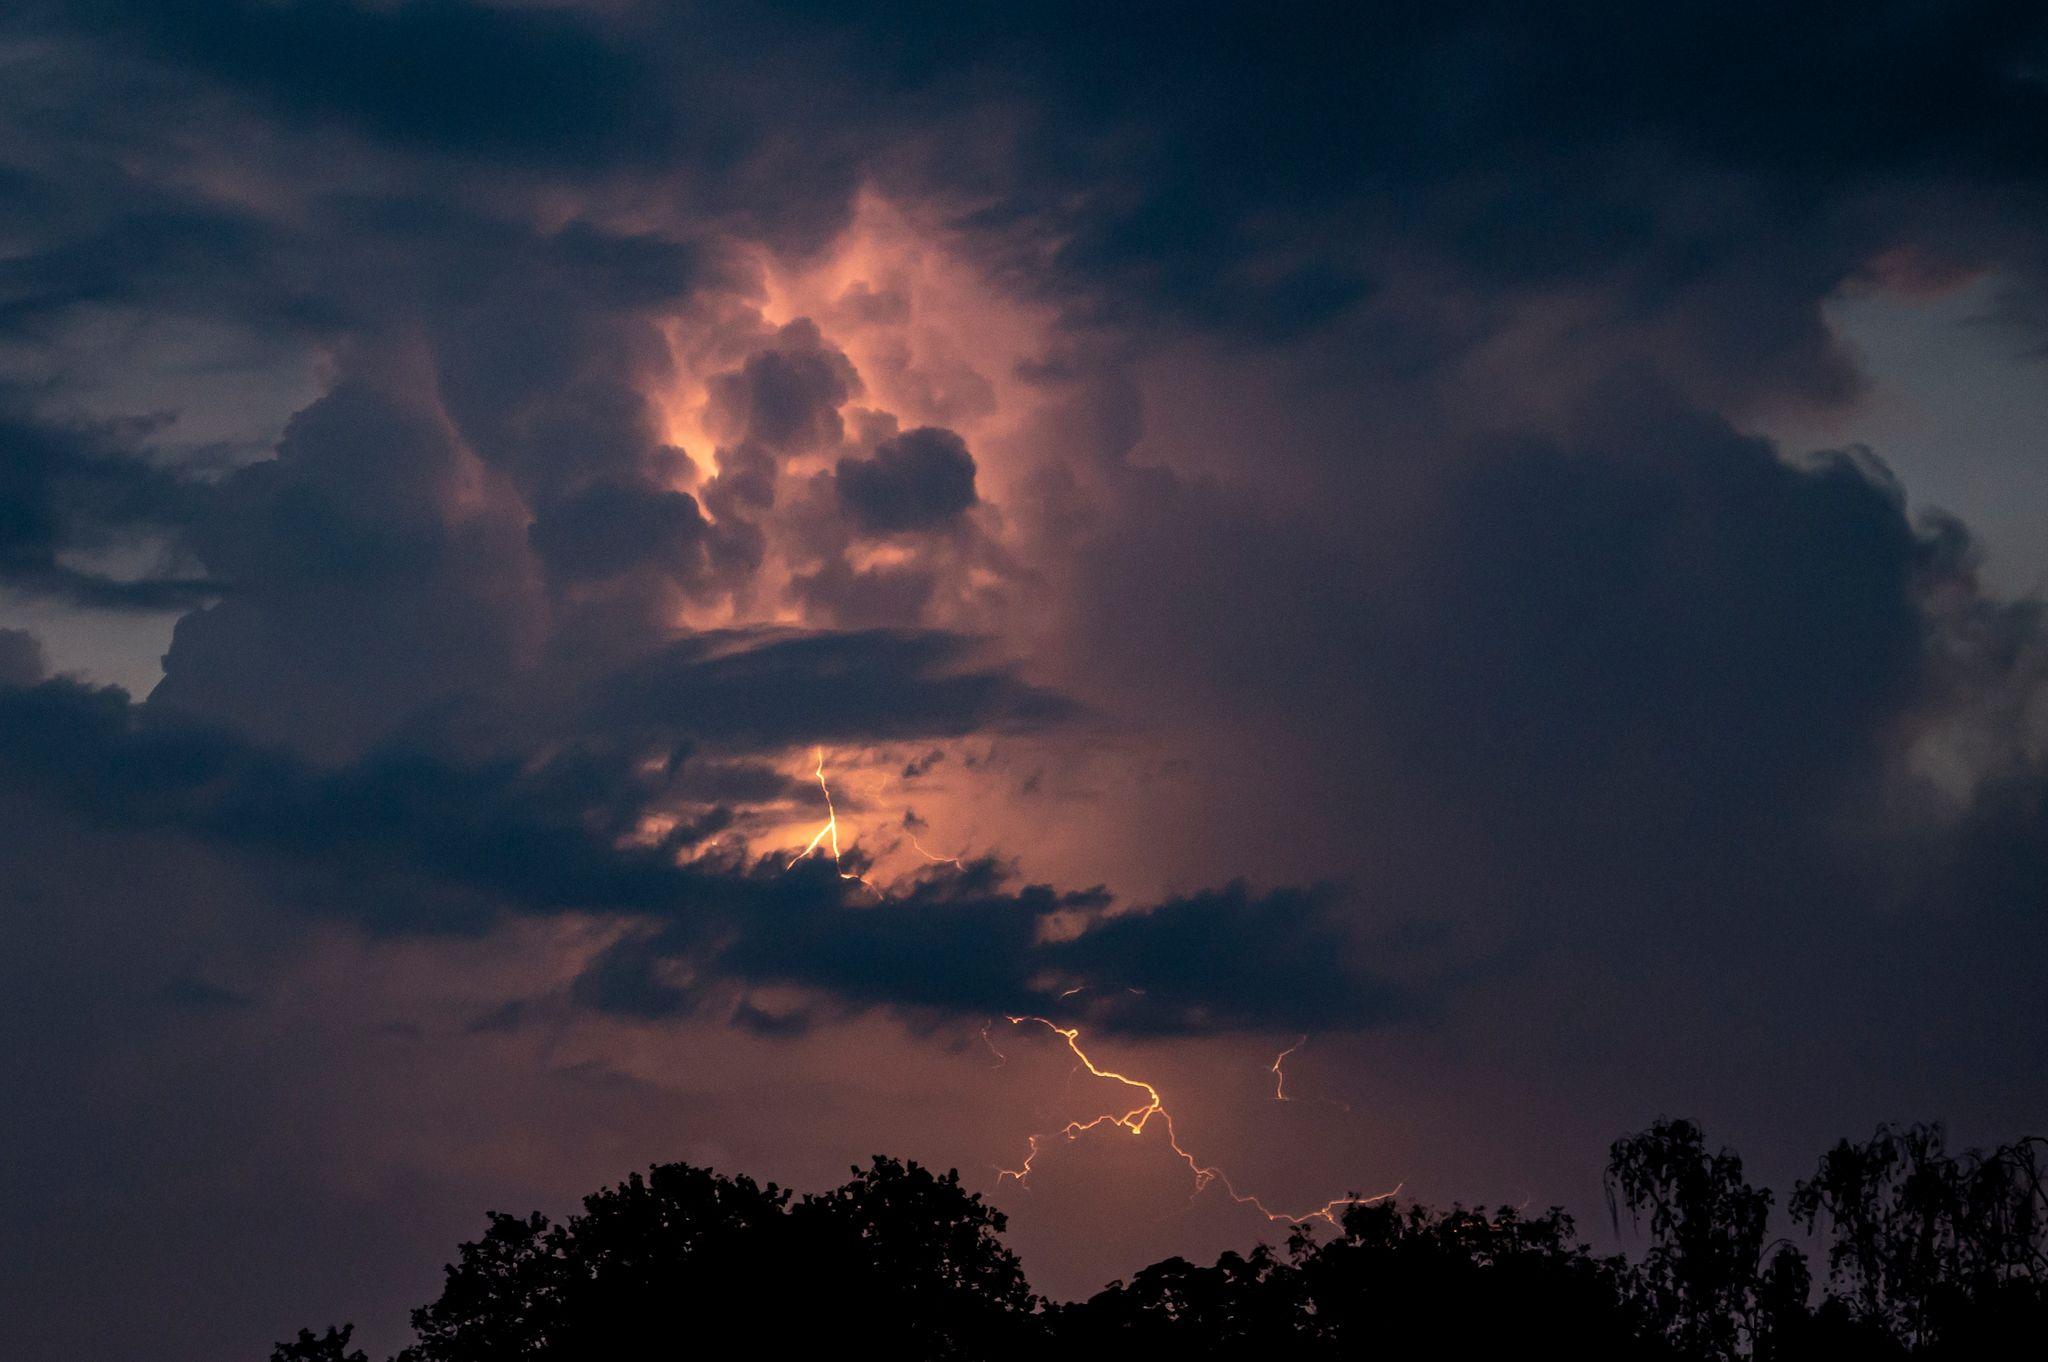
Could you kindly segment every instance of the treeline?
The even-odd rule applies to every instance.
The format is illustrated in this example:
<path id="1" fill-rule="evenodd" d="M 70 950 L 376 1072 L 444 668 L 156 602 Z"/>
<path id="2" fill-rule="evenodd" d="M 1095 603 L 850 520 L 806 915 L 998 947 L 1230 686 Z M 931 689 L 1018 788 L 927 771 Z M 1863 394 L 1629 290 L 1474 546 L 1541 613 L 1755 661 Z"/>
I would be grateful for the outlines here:
<path id="1" fill-rule="evenodd" d="M 1646 1246 L 1638 1260 L 1594 1254 L 1560 1208 L 1539 1215 L 1384 1203 L 1351 1206 L 1335 1231 L 1296 1230 L 1281 1247 L 1225 1254 L 1209 1267 L 1168 1258 L 1080 1303 L 1038 1298 L 1001 1237 L 1006 1218 L 947 1174 L 880 1157 L 837 1190 L 808 1196 L 675 1163 L 592 1195 L 566 1224 L 494 1213 L 482 1238 L 462 1246 L 437 1299 L 412 1313 L 417 1339 L 394 1362 L 609 1362 L 715 1354 L 778 1358 L 813 1349 L 857 1349 L 893 1359 L 1074 1359 L 1538 1356 L 1695 1362 L 1708 1359 L 1980 1359 L 2039 1355 L 2048 1334 L 2048 1214 L 2040 1137 L 1982 1152 L 1949 1153 L 1939 1127 L 1882 1128 L 1867 1142 L 1838 1144 L 1788 1199 L 1789 1220 L 1825 1248 L 1817 1269 L 1794 1242 L 1769 1237 L 1773 1192 L 1747 1183 L 1737 1155 L 1709 1149 L 1697 1124 L 1668 1120 L 1614 1143 L 1606 1176 L 1611 1215 L 1640 1227 Z M 344 1325 L 278 1345 L 272 1362 L 368 1362 Z"/>

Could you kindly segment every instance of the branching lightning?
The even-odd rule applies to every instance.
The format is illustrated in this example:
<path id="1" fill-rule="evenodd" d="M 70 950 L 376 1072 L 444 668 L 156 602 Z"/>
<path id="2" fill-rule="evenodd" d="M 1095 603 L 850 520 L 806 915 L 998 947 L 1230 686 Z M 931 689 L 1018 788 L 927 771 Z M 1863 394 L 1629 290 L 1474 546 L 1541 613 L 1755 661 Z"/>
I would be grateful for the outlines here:
<path id="1" fill-rule="evenodd" d="M 841 851 L 838 838 L 836 810 L 823 767 L 823 751 L 822 747 L 815 749 L 816 762 L 814 773 L 826 803 L 828 818 L 804 849 L 789 861 L 785 871 L 791 870 L 825 844 L 841 879 L 856 882 L 880 898 L 882 893 L 861 875 L 844 870 L 841 861 Z"/>
<path id="2" fill-rule="evenodd" d="M 816 765 L 814 772 L 827 806 L 828 818 L 804 849 L 793 857 L 786 868 L 792 869 L 829 839 L 830 854 L 836 865 L 841 857 L 837 834 L 836 809 L 824 774 L 822 747 L 815 750 Z"/>
<path id="3" fill-rule="evenodd" d="M 822 848 L 839 869 L 840 878 L 858 883 L 882 900 L 888 896 L 862 875 L 845 870 L 842 865 L 835 803 L 824 770 L 824 756 L 822 748 L 816 748 L 813 774 L 825 801 L 828 816 L 804 848 L 789 860 L 785 868 L 788 872 Z M 965 863 L 962 857 L 941 856 L 931 852 L 919 842 L 913 831 L 907 834 L 911 846 L 930 863 L 964 869 Z"/>
<path id="4" fill-rule="evenodd" d="M 1120 1128 L 1137 1137 L 1156 1119 L 1174 1155 L 1191 1170 L 1196 1196 L 1215 1183 L 1236 1204 L 1252 1207 L 1270 1222 L 1301 1225 L 1317 1219 L 1335 1226 L 1342 1209 L 1387 1200 L 1402 1191 L 1401 1183 L 1388 1191 L 1366 1196 L 1342 1196 L 1299 1214 L 1275 1210 L 1258 1196 L 1241 1190 L 1220 1166 L 1204 1163 L 1181 1143 L 1172 1113 L 1165 1106 L 1162 1094 L 1151 1082 L 1099 1066 L 1081 1046 L 1079 1028 L 1061 1026 L 1046 1018 L 1033 1015 L 1006 1016 L 1011 1026 L 1040 1025 L 1061 1039 L 1077 1061 L 1092 1077 L 1115 1083 L 1130 1091 L 1134 1104 L 1122 1111 L 1111 1110 L 1088 1119 L 1071 1121 L 1059 1131 L 1067 1141 L 1106 1125 Z M 805 846 L 784 868 L 789 871 L 822 849 L 830 856 L 841 879 L 858 883 L 879 897 L 885 897 L 866 878 L 843 867 L 836 808 L 824 768 L 823 747 L 815 750 L 814 774 L 825 802 L 828 817 Z M 1012 1179 L 1025 1185 L 1048 1136 L 1029 1134 L 1026 1157 L 1018 1169 L 999 1169 L 999 1180 Z M 1271 1066 L 1276 1101 L 1293 1102 L 1285 1087 L 1284 1061 L 1308 1041 L 1305 1035 L 1276 1056 Z M 981 1039 L 1000 1068 L 1009 1058 L 991 1039 L 992 1020 L 981 1029 Z M 961 866 L 960 858 L 937 856 L 923 847 L 912 833 L 909 842 L 929 863 Z M 1066 999 L 1084 991 L 1086 984 L 1068 988 L 1059 996 Z"/>
<path id="5" fill-rule="evenodd" d="M 1276 1211 L 1257 1196 L 1240 1190 L 1221 1167 L 1203 1163 L 1181 1144 L 1172 1115 L 1166 1108 L 1159 1090 L 1147 1081 L 1099 1066 L 1080 1045 L 1078 1028 L 1064 1027 L 1038 1015 L 1007 1016 L 1013 1027 L 1037 1023 L 1061 1038 L 1079 1062 L 1092 1076 L 1117 1083 L 1132 1091 L 1135 1105 L 1120 1113 L 1113 1110 L 1086 1120 L 1071 1121 L 1059 1132 L 1068 1140 L 1107 1124 L 1140 1136 L 1156 1116 L 1175 1155 L 1187 1164 L 1193 1175 L 1195 1195 L 1215 1182 L 1235 1203 L 1252 1207 L 1272 1222 L 1300 1225 L 1316 1219 L 1337 1226 L 1337 1213 L 1344 1208 L 1386 1200 L 1400 1193 L 1401 1185 L 1376 1195 L 1339 1197 L 1300 1214 Z M 1025 1183 L 1042 1148 L 1042 1136 L 1035 1134 L 1028 1136 L 1027 1157 L 1018 1169 L 999 1169 L 999 1178 Z M 1275 1059 L 1273 1073 L 1280 1075 L 1280 1061 L 1302 1042 Z M 1284 1077 L 1276 1081 L 1284 1088 Z"/>

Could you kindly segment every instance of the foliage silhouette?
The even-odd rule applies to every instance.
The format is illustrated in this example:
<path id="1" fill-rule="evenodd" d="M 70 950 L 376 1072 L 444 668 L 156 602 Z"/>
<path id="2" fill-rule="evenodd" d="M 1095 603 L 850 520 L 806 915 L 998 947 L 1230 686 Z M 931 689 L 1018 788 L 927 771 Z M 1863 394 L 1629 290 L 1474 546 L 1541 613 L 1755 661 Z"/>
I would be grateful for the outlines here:
<path id="1" fill-rule="evenodd" d="M 1002 1239 L 1005 1217 L 949 1174 L 878 1156 L 838 1189 L 807 1196 L 681 1164 L 660 1165 L 591 1196 L 565 1224 L 496 1213 L 447 1269 L 440 1297 L 412 1313 L 416 1341 L 393 1362 L 628 1362 L 698 1350 L 726 1334 L 745 1335 L 747 1352 L 777 1356 L 854 1346 L 898 1359 L 1292 1359 L 1368 1355 L 1494 1358 L 1548 1348 L 1593 1362 L 1882 1362 L 1982 1358 L 2036 1351 L 2048 1323 L 2048 1212 L 2040 1138 L 1951 1156 L 1939 1126 L 1883 1127 L 1866 1143 L 1836 1145 L 1790 1199 L 1791 1220 L 1827 1243 L 1828 1279 L 1819 1286 L 1798 1244 L 1768 1238 L 1772 1193 L 1749 1184 L 1733 1151 L 1711 1151 L 1697 1123 L 1665 1119 L 1612 1145 L 1606 1185 L 1617 1232 L 1623 1207 L 1649 1238 L 1640 1260 L 1594 1254 L 1565 1212 L 1353 1204 L 1332 1234 L 1295 1229 L 1284 1245 L 1223 1254 L 1211 1267 L 1171 1257 L 1076 1303 L 1039 1299 Z M 344 1325 L 277 1345 L 271 1362 L 369 1362 Z"/>
<path id="2" fill-rule="evenodd" d="M 1863 1145 L 1842 1141 L 1823 1157 L 1814 1178 L 1797 1184 L 1788 1209 L 1808 1229 L 1826 1228 L 1830 1280 L 1852 1317 L 1921 1351 L 1959 1351 L 1993 1324 L 2002 1332 L 2032 1314 L 2036 1326 L 2048 1323 L 2041 1313 L 2041 1284 L 2048 1279 L 2048 1197 L 2041 1160 L 2048 1141 L 2036 1136 L 1990 1151 L 1949 1155 L 1939 1124 L 1880 1128 Z"/>
<path id="3" fill-rule="evenodd" d="M 316 1337 L 309 1329 L 301 1329 L 295 1340 L 278 1344 L 273 1351 L 271 1362 L 369 1362 L 363 1350 L 347 1348 L 353 1336 L 353 1325 L 343 1325 L 338 1327 L 332 1326 Z"/>
<path id="4" fill-rule="evenodd" d="M 1587 1358 L 1663 1358 L 1667 1355 L 1620 1258 L 1598 1258 L 1576 1237 L 1572 1219 L 1557 1207 L 1529 1219 L 1510 1206 L 1488 1212 L 1454 1207 L 1446 1213 L 1380 1203 L 1353 1207 L 1344 1215 L 1341 1236 L 1323 1243 L 1297 1233 L 1290 1246 L 1305 1282 L 1312 1318 L 1305 1332 L 1327 1351 L 1349 1355 L 1378 1348 L 1409 1355 L 1501 1355 L 1526 1346 L 1531 1337 L 1571 1340 L 1574 1353 Z"/>
<path id="5" fill-rule="evenodd" d="M 1617 1197 L 1634 1216 L 1649 1213 L 1651 1242 L 1638 1270 L 1638 1279 L 1654 1315 L 1682 1356 L 1718 1359 L 1732 1358 L 1758 1338 L 1764 1243 L 1773 1194 L 1743 1180 L 1741 1158 L 1726 1150 L 1709 1155 L 1700 1126 L 1687 1120 L 1660 1120 L 1644 1131 L 1613 1142 L 1606 1180 L 1610 1214 L 1618 1220 Z"/>

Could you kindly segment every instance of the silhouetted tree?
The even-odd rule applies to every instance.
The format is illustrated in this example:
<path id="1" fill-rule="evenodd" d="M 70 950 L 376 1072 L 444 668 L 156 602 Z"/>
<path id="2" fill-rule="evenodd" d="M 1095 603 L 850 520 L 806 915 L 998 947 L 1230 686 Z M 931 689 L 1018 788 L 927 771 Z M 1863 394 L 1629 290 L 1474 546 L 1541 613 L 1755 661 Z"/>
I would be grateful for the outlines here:
<path id="1" fill-rule="evenodd" d="M 1212 1359 L 1347 1356 L 1498 1356 L 1538 1338 L 1568 1339 L 1574 1356 L 1596 1362 L 1669 1357 L 1652 1323 L 1629 1296 L 1620 1260 L 1597 1258 L 1574 1236 L 1570 1219 L 1557 1209 L 1528 1220 L 1509 1207 L 1489 1214 L 1458 1208 L 1442 1213 L 1378 1202 L 1348 1209 L 1338 1235 L 1324 1242 L 1305 1229 L 1291 1234 L 1284 1259 L 1263 1246 L 1247 1254 L 1225 1253 L 1212 1268 L 1173 1258 L 1147 1268 L 1081 1304 L 1051 1307 L 1047 1312 L 1055 1356 L 1074 1360 L 1166 1356 Z"/>
<path id="2" fill-rule="evenodd" d="M 308 1329 L 301 1329 L 295 1341 L 278 1343 L 273 1350 L 270 1362 L 368 1362 L 366 1354 L 359 1349 L 351 1350 L 347 1347 L 353 1335 L 353 1324 L 331 1326 L 317 1337 Z"/>
<path id="3" fill-rule="evenodd" d="M 1455 1207 L 1446 1213 L 1385 1202 L 1353 1206 L 1344 1214 L 1341 1236 L 1322 1244 L 1297 1234 L 1294 1248 L 1315 1333 L 1348 1354 L 1372 1348 L 1398 1354 L 1496 1356 L 1525 1346 L 1530 1338 L 1569 1340 L 1573 1356 L 1599 1360 L 1667 1357 L 1653 1324 L 1630 1291 L 1625 1264 L 1619 1258 L 1597 1257 L 1576 1236 L 1572 1219 L 1557 1207 L 1530 1219 L 1504 1206 L 1491 1213 Z"/>
<path id="4" fill-rule="evenodd" d="M 1049 1308 L 1048 1322 L 1060 1356 L 1081 1359 L 1166 1356 L 1218 1359 L 1271 1356 L 1276 1350 L 1298 1350 L 1312 1335 L 1301 1273 L 1262 1244 L 1248 1254 L 1224 1253 L 1213 1267 L 1199 1267 L 1178 1256 L 1152 1265 L 1081 1303 Z"/>
<path id="5" fill-rule="evenodd" d="M 406 1362 L 484 1362 L 488 1359 L 538 1357 L 562 1333 L 572 1275 L 567 1259 L 565 1233 L 536 1213 L 524 1219 L 492 1211 L 484 1237 L 460 1246 L 458 1262 L 447 1267 L 441 1297 L 411 1314 L 419 1342 L 399 1355 Z"/>
<path id="6" fill-rule="evenodd" d="M 782 1272 L 803 1282 L 806 1301 L 824 1308 L 869 1344 L 887 1347 L 891 1355 L 927 1359 L 1001 1358 L 1020 1352 L 1037 1330 L 1032 1312 L 1037 1303 L 1015 1255 L 1000 1241 L 1007 1217 L 962 1187 L 956 1170 L 938 1176 L 918 1165 L 874 1156 L 871 1166 L 834 1191 L 803 1198 L 788 1215 L 784 1251 L 796 1257 Z"/>
<path id="7" fill-rule="evenodd" d="M 1751 1345 L 1751 1355 L 1759 1362 L 1773 1362 L 1802 1356 L 1811 1324 L 1812 1273 L 1804 1255 L 1795 1246 L 1784 1242 L 1774 1252 L 1755 1282 Z"/>
<path id="8" fill-rule="evenodd" d="M 492 1213 L 482 1238 L 462 1246 L 437 1299 L 412 1314 L 417 1339 L 395 1362 L 631 1362 L 705 1349 L 708 1340 L 737 1335 L 746 1354 L 776 1357 L 861 1349 L 902 1362 L 1110 1362 L 1157 1357 L 1235 1362 L 1375 1356 L 1486 1357 L 1559 1349 L 1584 1362 L 1947 1362 L 2037 1354 L 2048 1331 L 2048 1214 L 2041 1139 L 1951 1157 L 1937 1127 L 1882 1128 L 1869 1143 L 1837 1145 L 1792 1198 L 1793 1218 L 1829 1236 L 1829 1287 L 1816 1302 L 1813 1274 L 1796 1244 L 1765 1244 L 1772 1194 L 1748 1184 L 1732 1151 L 1710 1152 L 1695 1122 L 1663 1121 L 1613 1144 L 1607 1178 L 1611 1214 L 1648 1215 L 1650 1244 L 1640 1264 L 1593 1253 L 1558 1207 L 1539 1215 L 1381 1203 L 1351 1205 L 1331 1237 L 1297 1227 L 1280 1253 L 1265 1245 L 1200 1266 L 1176 1256 L 1074 1304 L 1038 1300 L 1002 1239 L 1006 1218 L 949 1174 L 879 1157 L 837 1189 L 796 1199 L 783 1189 L 680 1164 L 661 1165 L 589 1197 L 567 1223 Z M 368 1362 L 345 1325 L 276 1345 L 271 1362 Z"/>
<path id="9" fill-rule="evenodd" d="M 2048 1210 L 2040 1158 L 2048 1143 L 2034 1137 L 1990 1151 L 1950 1155 L 1940 1125 L 1883 1126 L 1861 1145 L 1844 1140 L 1822 1158 L 1813 1178 L 1797 1184 L 1788 1208 L 1796 1219 L 1827 1234 L 1830 1279 L 1853 1318 L 1927 1352 L 2012 1328 L 2024 1319 L 2041 1323 L 2043 1287 L 2048 1284 Z"/>
<path id="10" fill-rule="evenodd" d="M 744 1177 L 729 1179 L 686 1165 L 662 1165 L 585 1199 L 583 1214 L 558 1227 L 537 1213 L 523 1218 L 493 1213 L 483 1239 L 461 1246 L 459 1260 L 447 1269 L 441 1297 L 412 1314 L 418 1342 L 400 1354 L 401 1362 L 500 1362 L 504 1359 L 631 1356 L 651 1339 L 674 1333 L 678 1321 L 708 1307 L 727 1309 L 752 1301 L 774 1275 L 767 1233 L 780 1217 L 789 1193 Z"/>
<path id="11" fill-rule="evenodd" d="M 1000 1242 L 1003 1215 L 960 1187 L 958 1177 L 878 1157 L 848 1185 L 791 1206 L 788 1191 L 682 1164 L 661 1165 L 584 1200 L 584 1213 L 557 1227 L 541 1216 L 491 1215 L 484 1238 L 462 1246 L 437 1300 L 412 1314 L 418 1341 L 400 1355 L 400 1362 L 577 1362 L 642 1357 L 671 1349 L 679 1329 L 712 1323 L 768 1330 L 780 1351 L 861 1338 L 910 1358 L 1002 1357 L 1029 1330 L 1034 1302 L 1016 1259 Z"/>
<path id="12" fill-rule="evenodd" d="M 1611 1213 L 1618 1223 L 1617 1198 L 1634 1217 L 1649 1212 L 1650 1245 L 1639 1271 L 1651 1308 L 1682 1355 L 1706 1359 L 1730 1359 L 1754 1345 L 1762 1331 L 1759 1308 L 1762 1262 L 1772 1194 L 1745 1182 L 1740 1158 L 1729 1150 L 1708 1154 L 1700 1126 L 1688 1120 L 1659 1120 L 1643 1131 L 1613 1143 L 1605 1181 Z M 1781 1267 L 1773 1304 L 1781 1309 L 1791 1284 L 1784 1276 L 1790 1264 Z"/>

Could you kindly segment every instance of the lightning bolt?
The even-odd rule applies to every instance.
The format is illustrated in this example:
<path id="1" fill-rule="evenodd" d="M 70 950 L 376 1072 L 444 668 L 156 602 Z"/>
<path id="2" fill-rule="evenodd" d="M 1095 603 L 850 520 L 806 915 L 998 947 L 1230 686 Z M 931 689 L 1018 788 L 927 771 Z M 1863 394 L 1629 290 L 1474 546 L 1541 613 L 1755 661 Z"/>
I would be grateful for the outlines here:
<path id="1" fill-rule="evenodd" d="M 1060 1132 L 1068 1141 L 1105 1125 L 1122 1128 L 1136 1137 L 1157 1117 L 1173 1154 L 1186 1164 L 1193 1176 L 1195 1196 L 1216 1183 L 1234 1203 L 1252 1207 L 1270 1222 L 1300 1225 L 1316 1219 L 1337 1227 L 1339 1209 L 1383 1201 L 1398 1195 L 1404 1184 L 1370 1196 L 1342 1196 L 1299 1214 L 1275 1210 L 1258 1196 L 1240 1190 L 1222 1167 L 1204 1163 L 1181 1144 L 1172 1113 L 1166 1109 L 1161 1093 L 1150 1082 L 1100 1067 L 1081 1046 L 1078 1028 L 1063 1027 L 1041 1016 L 1018 1015 L 1005 1017 L 1013 1027 L 1036 1023 L 1060 1037 L 1077 1061 L 1091 1076 L 1119 1084 L 1145 1099 L 1120 1113 L 1113 1110 L 1083 1121 L 1070 1121 Z M 814 775 L 826 804 L 828 818 L 803 849 L 786 864 L 786 873 L 824 847 L 842 879 L 858 883 L 880 898 L 885 897 L 866 878 L 842 868 L 836 809 L 825 773 L 823 748 L 815 749 Z M 1013 1179 L 1024 1186 L 1046 1138 L 1033 1133 L 1027 1137 L 1027 1156 L 1017 1169 L 998 1169 L 999 1180 Z M 1306 1035 L 1275 1057 L 1270 1072 L 1275 1076 L 1275 1100 L 1294 1101 L 1285 1094 L 1284 1060 L 1306 1044 Z M 983 1026 L 980 1038 L 1001 1067 L 1008 1057 L 990 1038 L 993 1021 Z M 922 847 L 912 833 L 910 843 L 931 863 L 961 865 L 959 858 L 938 857 Z M 1072 997 L 1087 986 L 1068 988 L 1060 997 Z"/>
<path id="2" fill-rule="evenodd" d="M 814 749 L 815 760 L 813 773 L 826 804 L 828 816 L 806 846 L 786 863 L 785 872 L 791 870 L 822 847 L 838 867 L 841 863 L 841 848 L 839 842 L 836 808 L 824 769 L 824 755 L 821 747 Z M 930 863 L 964 869 L 963 858 L 940 856 L 923 847 L 914 833 L 907 833 L 909 843 Z M 857 882 L 881 900 L 888 896 L 864 876 L 840 868 L 841 879 Z"/>
<path id="3" fill-rule="evenodd" d="M 823 794 L 828 812 L 828 819 L 802 851 L 792 858 L 786 867 L 786 873 L 815 852 L 823 844 L 828 844 L 830 856 L 841 879 L 859 883 L 879 898 L 883 897 L 880 891 L 862 876 L 841 868 L 841 852 L 837 832 L 836 810 L 824 771 L 823 749 L 814 748 L 815 764 L 814 775 Z"/>
<path id="4" fill-rule="evenodd" d="M 1308 1037 L 1304 1034 L 1295 1044 L 1280 1052 L 1276 1057 L 1270 1069 L 1275 1078 L 1275 1100 L 1281 1102 L 1287 1102 L 1292 1100 L 1285 1095 L 1285 1078 L 1282 1066 L 1285 1059 L 1304 1046 Z"/>
<path id="5" fill-rule="evenodd" d="M 984 1044 L 996 1060 L 996 1067 L 1000 1067 L 1007 1063 L 1007 1055 L 998 1048 L 990 1037 L 989 1033 L 993 1024 L 992 1020 L 982 1026 L 980 1036 Z"/>
<path id="6" fill-rule="evenodd" d="M 909 840 L 912 846 L 931 863 L 951 865 L 956 868 L 963 868 L 962 861 L 960 857 L 944 857 L 936 855 L 930 852 L 921 845 L 914 833 L 909 833 Z"/>
<path id="7" fill-rule="evenodd" d="M 1387 1200 L 1401 1192 L 1402 1183 L 1388 1191 L 1368 1196 L 1339 1197 L 1299 1214 L 1274 1210 L 1258 1196 L 1240 1190 L 1221 1167 L 1204 1163 L 1181 1144 L 1171 1112 L 1166 1109 L 1160 1091 L 1148 1081 L 1099 1066 L 1081 1046 L 1078 1028 L 1063 1027 L 1039 1015 L 1007 1016 L 1013 1026 L 1036 1024 L 1059 1036 L 1078 1061 L 1092 1076 L 1119 1084 L 1132 1092 L 1134 1105 L 1119 1114 L 1113 1110 L 1086 1120 L 1070 1121 L 1060 1132 L 1068 1141 L 1105 1125 L 1123 1129 L 1136 1136 L 1157 1117 L 1173 1153 L 1188 1166 L 1193 1176 L 1196 1196 L 1213 1183 L 1219 1185 L 1234 1203 L 1252 1207 L 1271 1222 L 1301 1225 L 1315 1219 L 1338 1226 L 1337 1212 L 1343 1208 Z M 999 1181 L 1011 1178 L 1024 1185 L 1043 1146 L 1040 1134 L 1029 1135 L 1026 1159 L 1018 1169 L 999 1169 Z M 1289 1050 L 1276 1059 L 1274 1072 L 1279 1073 L 1279 1064 Z"/>
<path id="8" fill-rule="evenodd" d="M 1301 1100 L 1288 1095 L 1285 1090 L 1285 1075 L 1282 1067 L 1286 1058 L 1301 1049 L 1309 1038 L 1304 1034 L 1296 1043 L 1278 1054 L 1269 1070 L 1275 1076 L 1275 1100 L 1284 1103 L 1294 1103 Z M 1313 1101 L 1338 1108 L 1348 1114 L 1352 1108 L 1344 1102 L 1326 1097 L 1313 1097 Z"/>

